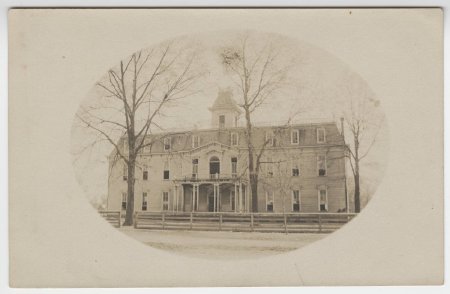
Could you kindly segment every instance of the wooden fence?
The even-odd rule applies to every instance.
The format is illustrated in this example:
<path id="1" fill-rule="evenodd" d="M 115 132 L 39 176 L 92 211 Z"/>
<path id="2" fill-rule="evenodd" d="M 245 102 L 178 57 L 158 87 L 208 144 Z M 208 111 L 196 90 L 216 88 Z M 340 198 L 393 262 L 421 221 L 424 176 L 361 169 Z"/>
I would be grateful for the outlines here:
<path id="1" fill-rule="evenodd" d="M 138 229 L 179 230 L 227 231 L 267 232 L 306 233 L 329 233 L 338 229 L 351 220 L 357 214 L 345 213 L 288 213 L 284 214 L 280 213 L 226 213 L 200 212 L 188 213 L 180 212 L 176 213 L 170 212 L 136 212 L 134 216 L 134 227 Z"/>
<path id="2" fill-rule="evenodd" d="M 100 215 L 112 225 L 117 228 L 120 228 L 121 226 L 121 212 L 119 211 L 98 211 Z"/>

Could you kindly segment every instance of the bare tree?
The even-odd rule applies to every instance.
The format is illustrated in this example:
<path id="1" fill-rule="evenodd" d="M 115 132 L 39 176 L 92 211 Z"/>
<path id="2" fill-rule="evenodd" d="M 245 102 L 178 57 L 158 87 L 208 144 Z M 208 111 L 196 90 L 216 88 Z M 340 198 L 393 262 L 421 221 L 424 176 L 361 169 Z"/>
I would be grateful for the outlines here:
<path id="1" fill-rule="evenodd" d="M 288 71 L 292 64 L 287 63 L 283 65 L 280 48 L 278 48 L 269 40 L 264 44 L 252 43 L 248 35 L 245 35 L 233 46 L 225 48 L 221 51 L 222 64 L 227 71 L 239 95 L 240 100 L 238 104 L 243 110 L 246 126 L 246 135 L 248 154 L 248 167 L 250 186 L 251 207 L 253 212 L 257 211 L 258 198 L 257 191 L 261 157 L 268 142 L 266 141 L 262 148 L 257 148 L 254 136 L 254 127 L 252 119 L 253 113 L 286 84 Z"/>
<path id="2" fill-rule="evenodd" d="M 101 96 L 98 102 L 87 107 L 82 107 L 76 117 L 83 126 L 91 130 L 98 135 L 99 141 L 106 140 L 114 149 L 113 155 L 115 160 L 123 162 L 127 168 L 127 205 L 124 225 L 133 225 L 135 176 L 138 155 L 147 147 L 151 147 L 155 141 L 161 139 L 157 136 L 149 136 L 154 128 L 161 129 L 162 127 L 158 121 L 165 111 L 178 100 L 190 96 L 193 84 L 200 75 L 198 71 L 194 69 L 195 57 L 194 53 L 173 43 L 168 43 L 149 51 L 133 53 L 128 59 L 121 61 L 119 66 L 109 70 L 105 78 L 96 84 Z"/>
<path id="3" fill-rule="evenodd" d="M 345 88 L 348 101 L 346 108 L 343 113 L 346 124 L 346 128 L 349 132 L 351 138 L 348 147 L 347 155 L 353 176 L 355 212 L 361 212 L 361 161 L 365 159 L 376 142 L 378 135 L 383 123 L 384 117 L 379 110 L 380 102 L 374 98 L 374 94 L 363 84 L 354 79 L 347 80 Z"/>

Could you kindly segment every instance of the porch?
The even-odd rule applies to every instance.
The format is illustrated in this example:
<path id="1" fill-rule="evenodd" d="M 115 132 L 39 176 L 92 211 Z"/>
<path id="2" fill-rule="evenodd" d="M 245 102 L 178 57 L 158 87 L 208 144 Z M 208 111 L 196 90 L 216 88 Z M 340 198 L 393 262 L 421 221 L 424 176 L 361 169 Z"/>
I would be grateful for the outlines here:
<path id="1" fill-rule="evenodd" d="M 227 176 L 216 174 L 204 179 L 195 177 L 179 179 L 174 180 L 172 206 L 166 211 L 179 212 L 228 212 L 241 213 L 250 211 L 249 202 L 246 183 L 234 176 Z"/>

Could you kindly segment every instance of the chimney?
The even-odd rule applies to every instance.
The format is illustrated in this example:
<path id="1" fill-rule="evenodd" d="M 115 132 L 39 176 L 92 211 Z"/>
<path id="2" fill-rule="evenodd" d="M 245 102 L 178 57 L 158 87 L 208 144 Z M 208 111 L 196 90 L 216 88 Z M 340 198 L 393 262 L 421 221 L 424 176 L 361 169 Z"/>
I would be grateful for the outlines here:
<path id="1" fill-rule="evenodd" d="M 340 118 L 341 124 L 341 136 L 344 137 L 344 118 L 342 117 Z"/>

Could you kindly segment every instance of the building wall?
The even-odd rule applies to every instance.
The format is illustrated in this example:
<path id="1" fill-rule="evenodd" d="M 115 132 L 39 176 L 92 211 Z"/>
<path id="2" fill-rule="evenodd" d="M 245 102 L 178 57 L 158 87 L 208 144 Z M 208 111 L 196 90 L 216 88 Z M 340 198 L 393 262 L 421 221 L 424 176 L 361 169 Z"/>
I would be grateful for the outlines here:
<path id="1" fill-rule="evenodd" d="M 345 207 L 344 152 L 345 146 L 335 124 L 297 126 L 286 128 L 279 128 L 275 130 L 268 128 L 256 129 L 254 140 L 262 146 L 265 141 L 265 135 L 267 131 L 272 131 L 276 134 L 277 142 L 275 146 L 267 146 L 262 159 L 263 162 L 272 162 L 273 177 L 268 175 L 269 163 L 262 164 L 260 173 L 258 189 L 258 212 L 266 212 L 266 192 L 274 192 L 274 212 L 290 212 L 292 208 L 292 190 L 300 190 L 300 212 L 317 212 L 319 208 L 318 189 L 327 189 L 328 207 L 328 212 L 337 212 Z M 135 211 L 142 211 L 142 193 L 147 192 L 147 211 L 161 211 L 163 206 L 162 195 L 164 191 L 169 192 L 169 208 L 173 209 L 175 190 L 173 179 L 191 178 L 192 174 L 192 159 L 198 159 L 198 178 L 209 178 L 209 162 L 211 157 L 215 156 L 220 159 L 221 167 L 221 175 L 231 176 L 231 158 L 236 157 L 238 161 L 238 175 L 246 179 L 247 155 L 244 128 L 232 128 L 231 129 L 198 131 L 194 132 L 200 136 L 200 147 L 192 149 L 191 133 L 171 134 L 172 147 L 170 151 L 165 152 L 162 144 L 155 144 L 151 150 L 143 153 L 139 156 L 136 171 L 135 198 Z M 121 210 L 122 194 L 127 192 L 127 182 L 123 179 L 124 163 L 120 161 L 110 166 L 108 205 L 108 210 Z M 317 159 L 319 155 L 326 156 L 327 174 L 323 176 L 318 176 Z M 223 189 L 222 210 L 231 210 L 229 192 Z M 200 211 L 207 211 L 206 191 L 200 188 Z M 291 144 L 291 129 L 300 129 L 300 139 L 298 144 Z M 326 143 L 317 143 L 317 128 L 323 128 L 326 132 Z M 229 147 L 231 132 L 239 132 L 239 142 L 238 146 Z M 170 175 L 169 181 L 162 178 L 165 165 L 169 165 Z M 298 164 L 300 172 L 299 176 L 292 176 L 292 168 L 294 163 Z M 185 210 L 190 211 L 189 197 L 186 195 Z M 190 196 L 192 192 L 190 187 L 185 186 L 185 194 Z M 143 172 L 146 168 L 148 172 L 148 180 L 143 180 Z M 181 187 L 178 187 L 177 193 L 181 193 Z M 182 201 L 178 202 L 180 210 Z"/>

